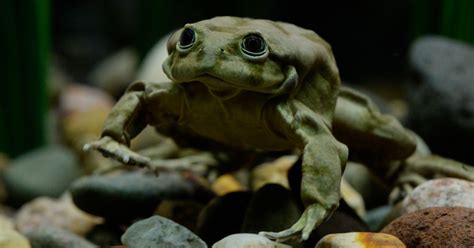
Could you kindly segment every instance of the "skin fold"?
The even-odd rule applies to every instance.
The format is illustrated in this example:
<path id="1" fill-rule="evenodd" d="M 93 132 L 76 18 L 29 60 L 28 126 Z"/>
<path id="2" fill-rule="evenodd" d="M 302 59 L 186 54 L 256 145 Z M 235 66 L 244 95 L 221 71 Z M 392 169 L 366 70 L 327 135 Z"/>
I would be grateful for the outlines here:
<path id="1" fill-rule="evenodd" d="M 233 17 L 218 17 L 186 25 L 171 36 L 168 43 L 169 56 L 163 65 L 163 70 L 171 81 L 158 83 L 146 82 L 134 82 L 113 109 L 105 123 L 101 139 L 86 145 L 85 149 L 95 149 L 124 163 L 145 166 L 156 170 L 150 160 L 128 149 L 131 140 L 147 125 L 154 126 L 158 132 L 170 136 L 177 141 L 192 140 L 215 143 L 242 150 L 280 151 L 298 148 L 302 151 L 302 165 L 301 198 L 306 208 L 300 219 L 288 229 L 280 232 L 260 232 L 271 239 L 284 240 L 294 236 L 306 240 L 314 229 L 326 219 L 338 206 L 340 181 L 350 150 L 352 159 L 364 163 L 381 177 L 392 180 L 397 186 L 416 184 L 435 172 L 474 180 L 472 170 L 456 162 L 437 157 L 436 163 L 430 163 L 430 157 L 418 159 L 416 137 L 393 117 L 382 114 L 367 97 L 350 89 L 341 87 L 338 69 L 330 45 L 312 31 L 288 23 Z M 404 174 L 404 179 L 397 181 L 397 174 Z M 416 181 L 410 180 L 410 176 L 415 176 Z M 456 169 L 442 169 L 450 166 Z"/>

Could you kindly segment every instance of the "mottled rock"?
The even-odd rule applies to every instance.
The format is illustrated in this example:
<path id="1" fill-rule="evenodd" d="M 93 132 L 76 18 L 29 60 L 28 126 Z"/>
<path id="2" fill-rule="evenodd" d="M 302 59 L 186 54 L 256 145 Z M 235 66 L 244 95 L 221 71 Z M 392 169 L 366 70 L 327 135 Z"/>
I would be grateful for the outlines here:
<path id="1" fill-rule="evenodd" d="M 0 227 L 0 247 L 3 248 L 30 248 L 30 244 L 28 240 L 24 236 L 20 234 L 16 231 L 13 229 Z"/>
<path id="2" fill-rule="evenodd" d="M 24 155 L 14 160 L 8 168 L 4 171 L 2 176 L 8 193 L 8 201 L 11 205 L 18 206 L 35 198 L 41 196 L 59 197 L 69 186 L 72 182 L 81 175 L 80 167 L 76 158 L 69 150 L 61 146 L 47 146 L 35 150 Z"/>
<path id="3" fill-rule="evenodd" d="M 86 234 L 88 232 L 96 225 L 102 223 L 102 219 L 85 213 L 77 208 L 72 202 L 69 194 L 66 194 L 59 199 L 54 199 L 46 197 L 40 197 L 22 206 L 16 215 L 15 224 L 20 232 L 24 233 L 30 230 L 36 229 L 42 226 L 53 226 L 70 231 L 81 236 Z"/>
<path id="4" fill-rule="evenodd" d="M 230 174 L 224 174 L 216 179 L 216 181 L 211 185 L 212 189 L 217 195 L 221 196 L 231 192 L 240 191 L 244 190 L 244 188 L 234 176 Z"/>
<path id="5" fill-rule="evenodd" d="M 251 175 L 252 181 L 252 189 L 257 190 L 266 184 L 271 183 L 279 184 L 289 189 L 288 172 L 292 165 L 298 160 L 298 156 L 292 155 L 287 156 L 283 156 L 271 162 L 264 163 L 254 168 Z"/>
<path id="6" fill-rule="evenodd" d="M 256 234 L 238 233 L 240 234 L 235 234 L 228 236 L 212 245 L 212 248 L 253 248 L 251 247 L 260 248 L 290 248 L 290 246 L 272 241 L 262 236 Z"/>
<path id="7" fill-rule="evenodd" d="M 187 180 L 178 174 L 172 173 L 162 173 L 157 177 L 153 174 L 138 171 L 125 173 L 118 175 L 94 176 L 84 177 L 74 182 L 70 190 L 74 203 L 81 209 L 91 214 L 103 217 L 110 221 L 121 222 L 127 222 L 135 218 L 151 216 L 162 199 L 195 199 L 198 193 L 192 182 Z"/>
<path id="8" fill-rule="evenodd" d="M 397 237 L 387 234 L 381 233 L 359 232 L 354 232 L 350 233 L 345 233 L 331 234 L 326 236 L 318 242 L 315 248 L 340 248 L 349 247 L 354 248 L 377 247 L 404 248 L 407 247 Z"/>
<path id="9" fill-rule="evenodd" d="M 243 192 L 233 192 L 216 198 L 210 201 L 198 217 L 197 229 L 197 233 L 208 245 L 212 245 L 219 240 L 231 234 L 239 233 L 243 222 L 246 210 L 252 196 L 252 192 L 245 191 Z"/>
<path id="10" fill-rule="evenodd" d="M 427 208 L 403 215 L 390 223 L 381 232 L 390 234 L 396 236 L 409 247 L 469 247 L 474 246 L 474 209 L 459 207 L 452 207 L 448 208 L 442 207 L 434 207 L 432 208 Z"/>
<path id="11" fill-rule="evenodd" d="M 193 247 L 197 248 L 201 247 L 205 248 L 207 247 L 206 243 L 193 233 L 186 228 L 168 219 L 156 215 L 137 222 L 130 226 L 121 238 L 124 245 L 130 247 Z"/>
<path id="12" fill-rule="evenodd" d="M 25 235 L 30 242 L 32 247 L 46 247 L 69 248 L 93 248 L 98 247 L 85 239 L 75 234 L 62 229 L 57 228 L 52 226 L 43 226 L 39 228 L 27 231 Z"/>
<path id="13" fill-rule="evenodd" d="M 280 231 L 288 228 L 298 220 L 302 213 L 298 206 L 296 199 L 292 196 L 290 191 L 284 187 L 278 184 L 267 184 L 261 188 L 255 193 L 250 202 L 247 209 L 241 231 L 245 233 L 257 233 L 261 231 Z"/>
<path id="14" fill-rule="evenodd" d="M 402 214 L 413 212 L 420 209 L 432 207 L 465 207 L 474 209 L 474 183 L 459 179 L 451 178 L 438 179 L 430 180 L 418 186 L 403 200 L 401 211 Z"/>
<path id="15" fill-rule="evenodd" d="M 409 127 L 419 134 L 430 146 L 435 153 L 459 160 L 470 164 L 474 162 L 472 154 L 471 144 L 474 137 L 474 48 L 467 44 L 454 40 L 438 36 L 430 36 L 421 38 L 415 41 L 410 50 L 410 64 L 416 74 L 415 79 L 408 92 L 411 113 L 409 115 Z"/>

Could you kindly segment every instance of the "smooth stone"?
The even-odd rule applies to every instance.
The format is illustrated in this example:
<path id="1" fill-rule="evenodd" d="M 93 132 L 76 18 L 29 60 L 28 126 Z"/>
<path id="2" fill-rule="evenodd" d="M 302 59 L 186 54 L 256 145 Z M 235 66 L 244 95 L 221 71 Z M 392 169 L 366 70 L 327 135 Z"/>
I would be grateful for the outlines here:
<path id="1" fill-rule="evenodd" d="M 252 170 L 251 174 L 251 178 L 252 190 L 256 191 L 265 185 L 270 183 L 279 184 L 289 189 L 288 174 L 289 170 L 298 159 L 298 156 L 294 155 L 287 155 L 279 158 L 273 161 L 264 163 L 257 166 Z"/>
<path id="2" fill-rule="evenodd" d="M 233 192 L 240 191 L 244 190 L 244 188 L 240 183 L 233 175 L 229 174 L 225 174 L 220 176 L 213 182 L 211 187 L 214 192 L 218 195 L 220 196 Z"/>
<path id="3" fill-rule="evenodd" d="M 363 218 L 369 227 L 370 232 L 371 231 L 377 231 L 381 230 L 386 224 L 389 224 L 385 222 L 387 218 L 390 214 L 392 212 L 393 206 L 389 205 L 384 205 L 367 211 L 366 216 Z"/>
<path id="4" fill-rule="evenodd" d="M 126 89 L 136 77 L 135 76 L 136 70 L 139 60 L 138 54 L 132 48 L 124 48 L 110 55 L 101 61 L 99 63 L 92 71 L 89 76 L 90 81 L 95 85 L 105 90 L 110 94 L 116 97 L 120 97 Z"/>
<path id="5" fill-rule="evenodd" d="M 19 206 L 37 197 L 41 196 L 58 197 L 69 188 L 70 184 L 82 174 L 80 167 L 76 158 L 69 150 L 61 146 L 53 145 L 55 146 L 46 146 L 27 153 L 12 161 L 9 167 L 4 171 L 2 175 L 8 195 L 8 203 L 14 206 Z"/>
<path id="6" fill-rule="evenodd" d="M 302 213 L 296 200 L 288 189 L 278 184 L 267 184 L 259 189 L 253 196 L 249 203 L 241 230 L 244 233 L 257 233 L 261 231 L 271 231 L 275 232 L 284 230 L 290 227 L 298 220 Z"/>
<path id="7" fill-rule="evenodd" d="M 55 226 L 55 227 L 67 230 L 76 234 L 82 236 L 89 232 L 94 226 L 103 222 L 102 218 L 97 217 L 87 214 L 80 210 L 73 204 L 69 194 L 65 194 L 59 199 L 54 199 L 46 197 L 40 197 L 22 206 L 15 216 L 15 224 L 19 231 L 23 233 L 27 232 L 27 231 L 36 229 L 42 226 Z"/>
<path id="8" fill-rule="evenodd" d="M 239 233 L 241 228 L 248 205 L 253 194 L 248 191 L 244 191 L 240 192 L 234 192 L 212 199 L 202 211 L 198 218 L 197 229 L 197 233 L 208 245 L 212 245 L 221 239 L 232 234 Z"/>
<path id="9" fill-rule="evenodd" d="M 341 178 L 341 187 L 340 185 L 341 198 L 344 199 L 347 204 L 357 213 L 359 217 L 364 218 L 366 214 L 365 204 L 362 196 L 343 178 Z"/>
<path id="10" fill-rule="evenodd" d="M 45 247 L 68 248 L 96 248 L 96 245 L 77 235 L 68 231 L 56 227 L 50 226 L 41 226 L 40 228 L 34 229 L 24 233 L 30 242 L 32 247 Z"/>
<path id="11" fill-rule="evenodd" d="M 121 240 L 121 236 L 122 236 L 124 232 L 123 227 L 119 225 L 115 225 L 112 223 L 106 223 L 97 225 L 86 235 L 86 239 L 100 247 L 108 247 L 117 246 L 122 244 Z"/>
<path id="12" fill-rule="evenodd" d="M 419 210 L 401 216 L 383 228 L 381 232 L 390 234 L 396 236 L 401 240 L 409 247 L 469 247 L 474 245 L 474 209 L 461 207 L 433 207 Z"/>
<path id="13" fill-rule="evenodd" d="M 352 162 L 348 162 L 345 169 L 343 176 L 348 183 L 361 195 L 364 201 L 365 208 L 370 209 L 380 206 L 385 205 L 388 200 L 388 194 L 390 193 L 390 189 L 385 185 L 365 166 L 359 163 Z"/>
<path id="14" fill-rule="evenodd" d="M 430 180 L 416 187 L 403 201 L 401 211 L 402 214 L 413 212 L 424 208 L 435 207 L 465 207 L 474 209 L 474 183 L 460 179 L 450 178 L 443 178 L 439 179 Z"/>
<path id="15" fill-rule="evenodd" d="M 173 221 L 185 227 L 194 232 L 197 231 L 197 220 L 200 213 L 205 206 L 204 204 L 191 200 L 163 200 L 159 205 L 154 214 L 164 217 Z"/>
<path id="16" fill-rule="evenodd" d="M 256 234 L 240 233 L 239 234 L 235 234 L 228 236 L 212 245 L 212 248 L 254 248 L 252 247 L 259 248 L 290 248 L 290 246 L 272 241 L 262 236 Z"/>
<path id="17" fill-rule="evenodd" d="M 343 248 L 348 247 L 355 248 L 378 247 L 403 248 L 407 247 L 397 237 L 387 234 L 381 233 L 359 232 L 354 232 L 350 233 L 345 233 L 331 234 L 324 237 L 316 244 L 315 248 Z"/>
<path id="18" fill-rule="evenodd" d="M 1 227 L 0 230 L 0 247 L 3 248 L 29 248 L 31 247 L 29 242 L 27 238 L 16 231 L 12 228 L 5 228 Z"/>
<path id="19" fill-rule="evenodd" d="M 141 218 L 151 216 L 162 199 L 195 199 L 198 193 L 193 183 L 187 180 L 178 174 L 172 173 L 161 173 L 157 178 L 154 174 L 146 173 L 139 170 L 134 172 L 129 172 L 118 175 L 96 176 L 83 177 L 75 182 L 70 189 L 73 201 L 80 209 L 94 215 L 103 217 L 109 221 L 120 222 L 127 222 L 136 218 Z"/>
<path id="20" fill-rule="evenodd" d="M 189 247 L 198 248 L 200 247 L 207 248 L 206 243 L 188 229 L 170 220 L 156 215 L 137 222 L 130 226 L 123 235 L 121 239 L 123 244 L 128 247 Z"/>
<path id="21" fill-rule="evenodd" d="M 412 45 L 409 54 L 409 63 L 415 74 L 414 79 L 407 92 L 410 108 L 408 126 L 425 139 L 435 153 L 471 164 L 474 163 L 471 145 L 474 138 L 474 47 L 466 43 L 440 36 L 426 36 L 416 40 Z"/>

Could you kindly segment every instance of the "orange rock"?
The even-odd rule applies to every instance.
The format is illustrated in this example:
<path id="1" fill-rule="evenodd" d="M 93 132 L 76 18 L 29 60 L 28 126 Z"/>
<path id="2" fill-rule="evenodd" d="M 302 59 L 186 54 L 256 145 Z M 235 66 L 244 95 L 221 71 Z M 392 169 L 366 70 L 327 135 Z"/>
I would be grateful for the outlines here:
<path id="1" fill-rule="evenodd" d="M 388 234 L 382 233 L 358 232 L 353 232 L 349 233 L 330 234 L 325 236 L 316 244 L 315 248 L 339 248 L 343 247 L 360 248 L 374 247 L 381 248 L 405 248 L 406 246 L 396 237 Z"/>

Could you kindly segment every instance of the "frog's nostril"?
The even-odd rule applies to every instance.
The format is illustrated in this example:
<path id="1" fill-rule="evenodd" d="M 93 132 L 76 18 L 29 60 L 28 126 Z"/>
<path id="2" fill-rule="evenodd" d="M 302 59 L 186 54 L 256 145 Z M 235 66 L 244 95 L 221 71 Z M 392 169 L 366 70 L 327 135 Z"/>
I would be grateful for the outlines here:
<path id="1" fill-rule="evenodd" d="M 221 47 L 220 52 L 223 53 L 224 51 L 223 47 L 222 49 Z"/>

